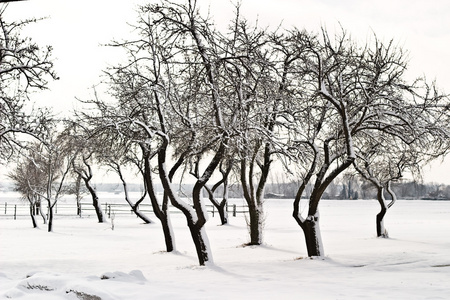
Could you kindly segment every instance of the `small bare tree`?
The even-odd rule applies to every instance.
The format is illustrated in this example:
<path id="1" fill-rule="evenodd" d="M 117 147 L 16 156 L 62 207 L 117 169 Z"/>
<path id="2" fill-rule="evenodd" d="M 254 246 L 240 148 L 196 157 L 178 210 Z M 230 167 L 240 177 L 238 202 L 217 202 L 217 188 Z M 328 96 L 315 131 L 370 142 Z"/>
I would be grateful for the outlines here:
<path id="1" fill-rule="evenodd" d="M 23 158 L 27 165 L 32 167 L 33 173 L 40 175 L 34 178 L 31 173 L 25 174 L 32 176 L 26 178 L 27 189 L 34 195 L 47 202 L 47 216 L 48 232 L 53 231 L 53 225 L 54 209 L 59 199 L 68 192 L 67 180 L 72 166 L 72 162 L 75 156 L 73 149 L 66 139 L 64 134 L 53 131 L 53 135 L 47 138 L 45 143 L 34 142 L 29 147 Z"/>
<path id="2" fill-rule="evenodd" d="M 412 145 L 405 144 L 401 140 L 381 134 L 373 135 L 374 140 L 366 140 L 365 149 L 358 149 L 358 153 L 357 158 L 354 163 L 354 167 L 361 176 L 375 187 L 377 191 L 377 199 L 380 206 L 380 211 L 376 216 L 376 229 L 378 237 L 388 238 L 389 236 L 384 224 L 384 218 L 388 210 L 395 204 L 397 197 L 392 188 L 392 182 L 400 180 L 405 172 L 409 171 L 413 174 L 420 172 L 421 158 L 420 153 L 414 150 Z M 390 196 L 391 200 L 387 201 L 385 195 L 386 191 Z"/>
<path id="3" fill-rule="evenodd" d="M 24 199 L 28 200 L 30 207 L 30 215 L 34 229 L 38 227 L 35 216 L 38 210 L 42 212 L 41 205 L 40 196 L 34 191 L 32 187 L 44 186 L 43 185 L 45 178 L 44 173 L 40 171 L 36 164 L 34 164 L 33 159 L 23 159 L 18 162 L 15 169 L 8 174 L 8 176 L 13 182 L 15 186 L 15 190 L 19 192 Z M 36 156 L 36 152 L 30 151 L 29 155 Z M 43 215 L 44 224 L 46 224 L 46 219 Z"/>

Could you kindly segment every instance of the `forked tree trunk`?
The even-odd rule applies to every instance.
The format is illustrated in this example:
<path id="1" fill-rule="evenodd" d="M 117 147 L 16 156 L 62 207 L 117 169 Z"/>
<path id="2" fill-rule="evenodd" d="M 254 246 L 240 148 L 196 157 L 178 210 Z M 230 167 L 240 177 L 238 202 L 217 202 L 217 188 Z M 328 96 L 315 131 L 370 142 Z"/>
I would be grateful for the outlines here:
<path id="1" fill-rule="evenodd" d="M 208 196 L 210 201 L 217 210 L 221 221 L 221 225 L 224 225 L 228 223 L 228 213 L 226 209 L 227 200 L 228 199 L 224 197 L 224 198 L 220 203 L 216 200 L 214 196 L 214 192 L 210 189 L 205 186 L 206 192 L 207 190 Z"/>
<path id="2" fill-rule="evenodd" d="M 122 182 L 126 202 L 129 204 L 132 210 L 136 215 L 138 217 L 142 220 L 147 224 L 149 224 L 153 223 L 150 218 L 140 211 L 139 206 L 140 203 L 144 200 L 146 195 L 146 190 L 145 192 L 136 203 L 132 203 L 134 202 L 130 199 L 128 191 L 128 186 L 123 175 L 119 164 L 115 163 L 115 170 L 119 176 L 119 177 Z"/>
<path id="3" fill-rule="evenodd" d="M 304 181 L 299 189 L 294 202 L 294 211 L 293 216 L 302 229 L 305 239 L 308 255 L 309 257 L 318 256 L 324 256 L 324 249 L 321 236 L 319 221 L 320 217 L 318 205 L 325 190 L 334 179 L 348 167 L 352 164 L 353 158 L 349 157 L 346 161 L 339 165 L 327 175 L 328 169 L 330 165 L 330 161 L 326 161 L 322 166 L 320 170 L 316 175 L 316 178 L 313 190 L 310 196 L 308 215 L 305 219 L 301 217 L 301 214 L 299 210 L 299 201 L 308 181 L 309 181 L 312 175 L 313 168 L 310 168 L 305 182 Z M 315 164 L 315 159 L 312 165 L 313 167 Z"/>
<path id="4" fill-rule="evenodd" d="M 159 175 L 165 192 L 171 201 L 172 205 L 179 209 L 185 215 L 196 250 L 199 263 L 202 266 L 208 262 L 213 263 L 212 255 L 209 251 L 210 247 L 208 238 L 204 228 L 206 221 L 206 213 L 203 208 L 201 196 L 201 191 L 224 155 L 226 142 L 221 143 L 218 150 L 209 163 L 202 176 L 197 181 L 194 186 L 192 194 L 193 203 L 193 207 L 181 201 L 176 194 L 171 184 L 171 180 L 169 178 L 169 174 L 166 173 L 166 154 L 168 142 L 166 138 L 158 153 L 158 161 Z"/>
<path id="5" fill-rule="evenodd" d="M 167 252 L 171 252 L 175 250 L 174 232 L 173 232 L 168 209 L 168 196 L 166 192 L 164 194 L 162 203 L 161 207 L 156 196 L 155 188 L 153 182 L 151 171 L 150 160 L 150 151 L 144 143 L 140 144 L 143 154 L 144 166 L 144 170 L 143 175 L 144 179 L 149 195 L 154 214 L 160 221 L 163 231 L 166 249 Z"/>
<path id="6" fill-rule="evenodd" d="M 166 170 L 166 151 L 167 143 L 160 148 L 158 155 L 158 160 L 159 176 L 166 195 L 171 202 L 173 206 L 177 208 L 183 213 L 186 218 L 188 226 L 190 230 L 193 241 L 195 246 L 198 259 L 200 265 L 205 265 L 206 261 L 211 261 L 212 257 L 210 257 L 207 247 L 209 246 L 204 239 L 204 235 L 206 238 L 206 234 L 202 234 L 202 228 L 204 224 L 199 224 L 202 226 L 198 226 L 198 221 L 194 223 L 194 216 L 195 212 L 190 207 L 186 205 L 179 199 L 174 190 L 169 179 L 169 175 L 165 172 Z"/>
<path id="7" fill-rule="evenodd" d="M 222 175 L 222 179 L 215 183 L 211 189 L 205 185 L 204 187 L 207 192 L 210 201 L 217 210 L 221 221 L 221 225 L 224 225 L 228 223 L 228 214 L 227 210 L 228 194 L 228 177 L 232 169 L 232 165 L 230 162 L 226 170 L 222 169 L 222 161 L 219 168 Z M 223 184 L 223 193 L 221 202 L 217 201 L 214 195 L 215 191 Z M 191 173 L 198 179 L 199 177 L 198 163 L 197 162 L 194 172 Z"/>
<path id="8" fill-rule="evenodd" d="M 29 202 L 30 207 L 29 208 L 31 220 L 32 220 L 33 228 L 37 228 L 38 227 L 35 216 L 36 214 L 36 202 L 34 201 L 29 197 L 27 197 L 27 198 Z"/>
<path id="9" fill-rule="evenodd" d="M 303 223 L 301 227 L 304 233 L 307 251 L 309 257 L 318 256 L 324 256 L 323 244 L 322 242 L 320 229 L 319 222 L 319 217 L 309 216 Z"/>
<path id="10" fill-rule="evenodd" d="M 260 167 L 261 173 L 258 182 L 254 182 L 256 162 L 256 155 L 257 151 L 254 152 L 255 156 L 250 160 L 249 164 L 248 173 L 247 172 L 247 161 L 245 158 L 241 159 L 241 166 L 240 177 L 243 189 L 244 197 L 248 205 L 249 213 L 248 225 L 250 236 L 250 241 L 247 245 L 261 245 L 263 242 L 263 229 L 264 221 L 263 210 L 264 190 L 267 180 L 271 164 L 270 155 L 270 145 L 266 143 L 264 153 L 264 161 Z"/>

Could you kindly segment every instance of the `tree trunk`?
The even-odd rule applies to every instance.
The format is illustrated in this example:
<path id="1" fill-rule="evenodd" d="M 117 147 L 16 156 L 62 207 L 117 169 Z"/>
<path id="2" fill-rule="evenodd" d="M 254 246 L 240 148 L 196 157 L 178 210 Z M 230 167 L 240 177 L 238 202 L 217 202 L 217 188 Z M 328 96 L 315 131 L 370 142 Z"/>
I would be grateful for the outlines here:
<path id="1" fill-rule="evenodd" d="M 381 208 L 380 212 L 376 215 L 376 223 L 377 237 L 388 238 L 388 234 L 384 226 L 384 218 L 386 214 L 388 209 L 384 196 L 384 188 L 382 187 L 378 187 L 377 190 L 377 198 Z"/>
<path id="2" fill-rule="evenodd" d="M 173 236 L 174 236 L 169 216 L 166 211 L 166 213 L 162 214 L 160 219 L 163 231 L 165 241 L 166 249 L 167 252 L 171 252 L 175 249 L 175 245 Z"/>
<path id="3" fill-rule="evenodd" d="M 228 213 L 226 209 L 226 201 L 222 201 L 217 209 L 218 209 L 219 216 L 221 221 L 221 225 L 229 224 L 228 223 Z"/>
<path id="4" fill-rule="evenodd" d="M 250 241 L 247 245 L 261 245 L 262 243 L 263 238 L 262 234 L 263 222 L 263 210 L 262 205 L 253 205 L 250 207 L 249 205 L 249 217 L 248 224 L 250 236 Z"/>
<path id="5" fill-rule="evenodd" d="M 104 218 L 104 217 L 99 200 L 99 199 L 94 188 L 90 185 L 89 180 L 85 179 L 84 178 L 86 188 L 87 188 L 91 195 L 92 199 L 92 203 L 96 213 L 97 217 L 99 223 L 103 223 L 105 221 Z"/>
<path id="6" fill-rule="evenodd" d="M 154 214 L 160 221 L 162 226 L 165 242 L 167 252 L 172 252 L 175 248 L 174 235 L 173 233 L 168 210 L 168 197 L 166 193 L 163 197 L 163 202 L 161 207 L 157 200 L 151 172 L 149 153 L 149 151 L 144 144 L 141 144 L 141 148 L 143 153 L 144 165 L 144 171 L 143 175 L 145 184 L 146 184 L 147 188 Z"/>
<path id="7" fill-rule="evenodd" d="M 32 221 L 33 227 L 33 228 L 37 228 L 38 226 L 36 221 L 34 207 L 35 207 L 34 203 L 30 203 L 30 216 Z"/>
<path id="8" fill-rule="evenodd" d="M 199 263 L 202 266 L 204 266 L 206 262 L 211 263 L 213 263 L 213 260 L 212 255 L 209 250 L 210 248 L 209 241 L 206 234 L 204 230 L 204 226 L 198 227 L 200 226 L 198 226 L 192 222 L 187 222 L 190 224 L 188 224 L 195 247 Z"/>
<path id="9" fill-rule="evenodd" d="M 316 216 L 308 216 L 308 218 L 302 223 L 301 227 L 303 231 L 307 248 L 308 255 L 309 257 L 318 256 L 324 256 L 324 253 L 319 224 L 319 218 Z"/>
<path id="10" fill-rule="evenodd" d="M 388 238 L 388 233 L 384 226 L 384 217 L 388 209 L 382 208 L 380 212 L 376 215 L 376 221 L 377 237 Z"/>
<path id="11" fill-rule="evenodd" d="M 227 200 L 224 196 L 224 198 L 220 203 L 216 200 L 214 196 L 214 192 L 210 189 L 206 187 L 205 188 L 208 194 L 209 198 L 210 201 L 217 210 L 218 211 L 221 222 L 221 225 L 224 225 L 228 223 L 228 214 L 226 210 L 226 206 Z"/>
<path id="12" fill-rule="evenodd" d="M 266 154 L 265 159 L 266 163 L 262 169 L 262 173 L 256 186 L 253 181 L 254 177 L 254 170 L 255 163 L 251 161 L 248 173 L 247 172 L 246 159 L 241 159 L 241 172 L 240 177 L 243 189 L 244 197 L 248 206 L 249 212 L 249 218 L 247 221 L 250 237 L 250 241 L 247 245 L 261 245 L 263 241 L 262 231 L 263 232 L 263 193 L 270 165 L 269 157 Z"/>
<path id="13" fill-rule="evenodd" d="M 47 217 L 46 217 L 43 209 L 42 208 L 42 202 L 43 201 L 39 200 L 39 212 L 41 216 L 43 219 L 43 224 L 46 225 L 47 223 Z"/>
<path id="14" fill-rule="evenodd" d="M 135 213 L 137 217 L 138 217 L 142 220 L 147 224 L 151 224 L 152 222 L 150 218 L 146 216 L 146 215 L 139 210 L 138 204 L 132 205 L 130 204 L 134 213 Z"/>
<path id="15" fill-rule="evenodd" d="M 53 207 L 49 201 L 48 203 L 48 232 L 52 232 L 53 230 Z"/>

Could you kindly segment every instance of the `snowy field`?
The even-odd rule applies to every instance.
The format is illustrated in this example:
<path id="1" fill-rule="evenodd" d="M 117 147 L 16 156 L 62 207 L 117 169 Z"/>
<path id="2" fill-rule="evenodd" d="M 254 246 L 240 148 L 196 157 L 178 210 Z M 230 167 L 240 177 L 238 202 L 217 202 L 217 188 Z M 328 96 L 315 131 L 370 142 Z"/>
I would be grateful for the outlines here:
<path id="1" fill-rule="evenodd" d="M 320 205 L 322 234 L 326 256 L 320 259 L 308 259 L 301 230 L 291 216 L 292 202 L 287 200 L 266 200 L 265 245 L 257 247 L 241 247 L 248 241 L 245 220 L 242 214 L 231 218 L 228 226 L 218 226 L 219 217 L 209 218 L 207 229 L 215 264 L 199 268 L 192 241 L 183 214 L 172 214 L 177 249 L 176 253 L 165 253 L 162 231 L 157 219 L 153 216 L 154 224 L 145 225 L 133 216 L 116 216 L 114 221 L 115 229 L 111 230 L 111 223 L 99 224 L 94 217 L 55 217 L 54 232 L 49 234 L 39 218 L 41 229 L 33 229 L 29 218 L 14 220 L 0 217 L 0 299 L 104 299 L 122 299 L 126 300 L 147 299 L 450 299 L 450 202 L 430 201 L 398 201 L 388 213 L 385 224 L 391 239 L 375 238 L 375 216 L 379 205 L 374 201 L 323 201 Z"/>

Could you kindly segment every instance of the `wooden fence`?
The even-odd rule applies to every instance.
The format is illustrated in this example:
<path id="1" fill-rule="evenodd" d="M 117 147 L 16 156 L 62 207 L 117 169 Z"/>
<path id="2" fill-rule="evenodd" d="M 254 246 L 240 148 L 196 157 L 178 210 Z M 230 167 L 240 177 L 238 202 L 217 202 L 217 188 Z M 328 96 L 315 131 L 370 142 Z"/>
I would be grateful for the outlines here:
<path id="1" fill-rule="evenodd" d="M 54 216 L 77 216 L 81 217 L 86 216 L 95 216 L 95 209 L 91 203 L 81 203 L 81 211 L 78 207 L 76 203 L 67 204 L 65 203 L 57 203 L 54 208 Z M 25 203 L 20 203 L 8 204 L 6 201 L 0 208 L 0 218 L 11 218 L 16 219 L 30 216 L 30 205 Z M 104 215 L 111 219 L 111 215 L 118 216 L 133 216 L 134 213 L 128 204 L 116 203 L 105 203 L 107 202 L 101 204 Z M 244 205 L 231 204 L 226 206 L 227 212 L 235 217 L 239 214 L 243 214 L 248 213 L 248 207 Z M 139 204 L 139 210 L 144 213 L 154 213 L 151 204 Z M 205 205 L 208 213 L 213 217 L 218 213 L 216 208 L 212 205 Z M 171 213 L 181 213 L 181 211 L 171 207 Z M 47 213 L 48 207 L 44 204 L 42 208 L 45 214 Z M 33 210 L 35 215 L 39 214 L 38 208 Z"/>

